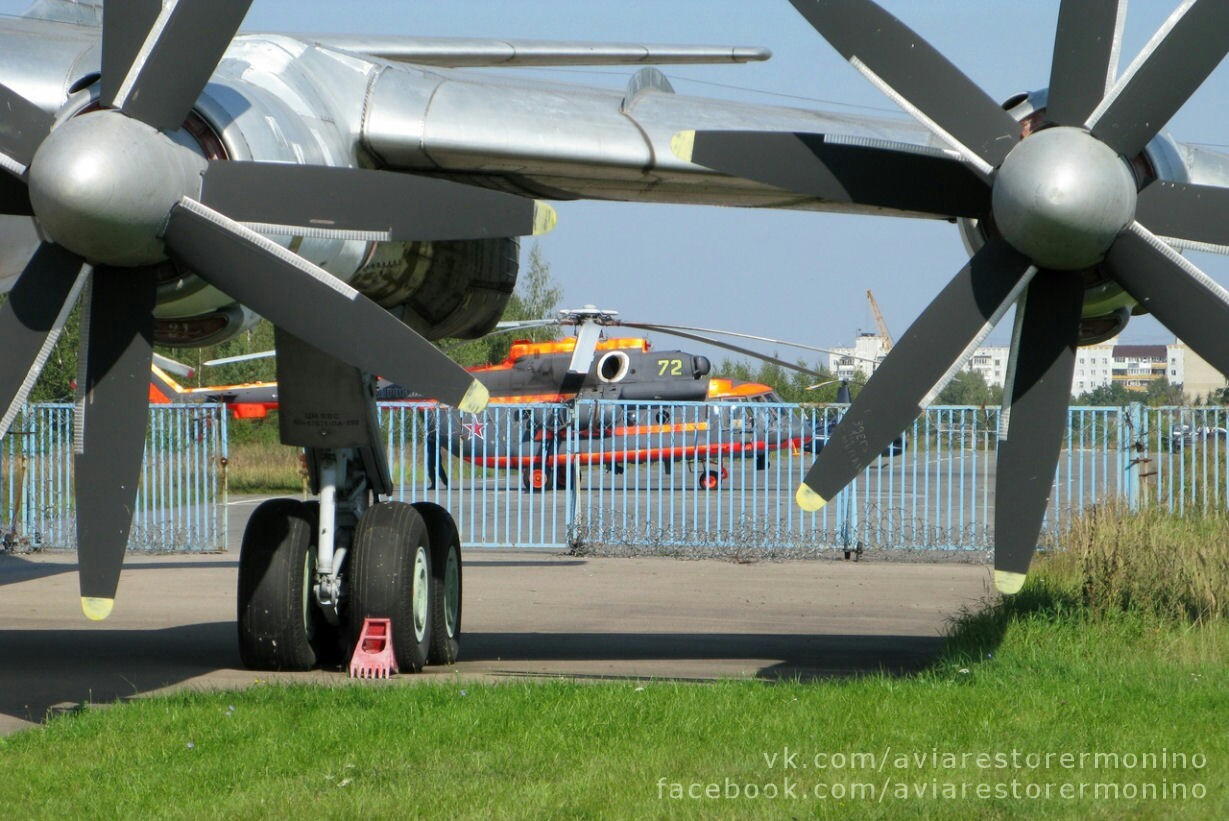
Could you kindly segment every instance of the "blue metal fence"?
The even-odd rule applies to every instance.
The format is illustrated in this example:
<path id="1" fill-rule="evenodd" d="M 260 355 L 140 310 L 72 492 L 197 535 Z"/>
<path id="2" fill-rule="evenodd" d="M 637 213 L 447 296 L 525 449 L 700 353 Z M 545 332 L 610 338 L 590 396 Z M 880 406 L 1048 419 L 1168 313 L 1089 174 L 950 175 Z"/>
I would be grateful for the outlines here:
<path id="1" fill-rule="evenodd" d="M 916 549 L 979 550 L 993 546 L 998 409 L 933 406 L 915 421 L 897 446 L 884 452 L 859 479 L 816 514 L 802 512 L 792 497 L 840 408 L 756 403 L 671 404 L 618 402 L 569 406 L 495 407 L 467 422 L 440 410 L 393 404 L 382 409 L 400 497 L 436 501 L 455 511 L 467 545 L 487 547 L 633 546 L 637 548 Z M 1225 408 L 1072 407 L 1042 536 L 1050 541 L 1085 507 L 1112 500 L 1163 505 L 1181 511 L 1192 505 L 1225 505 L 1229 499 Z M 472 461 L 444 459 L 450 481 L 427 491 L 427 438 L 434 429 L 445 444 L 456 435 L 469 442 Z M 554 466 L 556 488 L 538 492 L 531 491 L 522 464 Z M 541 435 L 544 428 L 558 432 L 547 448 Z M 638 438 L 619 437 L 632 428 Z"/>
<path id="2" fill-rule="evenodd" d="M 583 546 L 648 550 L 986 549 L 993 544 L 998 409 L 932 406 L 856 481 L 816 514 L 797 509 L 792 496 L 842 408 L 758 403 L 582 403 L 574 405 L 494 406 L 474 418 L 408 404 L 386 403 L 380 409 L 398 499 L 436 501 L 454 513 L 465 544 L 473 547 L 560 548 Z M 1229 408 L 1148 408 L 1073 407 L 1042 536 L 1049 541 L 1086 506 L 1111 500 L 1173 508 L 1229 507 Z M 227 418 L 220 406 L 159 406 L 151 409 L 145 464 L 129 548 L 140 550 L 225 550 L 227 545 L 226 488 Z M 0 533 L 6 546 L 70 547 L 74 545 L 71 405 L 27 407 L 0 446 Z"/>
<path id="3" fill-rule="evenodd" d="M 151 406 L 143 468 L 128 549 L 148 551 L 225 551 L 227 544 L 225 461 L 227 442 L 227 418 L 223 407 L 215 405 L 185 406 Z M 7 549 L 75 548 L 76 489 L 73 484 L 73 405 L 32 405 L 23 410 L 0 446 L 0 533 Z"/>

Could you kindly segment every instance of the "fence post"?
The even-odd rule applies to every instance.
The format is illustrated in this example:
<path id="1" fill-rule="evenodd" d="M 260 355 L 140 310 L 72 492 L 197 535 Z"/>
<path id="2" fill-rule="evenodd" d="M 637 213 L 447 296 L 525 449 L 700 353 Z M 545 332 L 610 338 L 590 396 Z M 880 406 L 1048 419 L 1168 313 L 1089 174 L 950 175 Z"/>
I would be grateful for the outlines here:
<path id="1" fill-rule="evenodd" d="M 1139 403 L 1133 403 L 1126 407 L 1119 409 L 1119 453 L 1123 474 L 1123 484 L 1124 496 L 1130 510 L 1138 510 L 1140 505 L 1140 466 L 1148 463 L 1142 460 L 1146 453 L 1147 445 L 1146 416 L 1144 406 Z"/>
<path id="2" fill-rule="evenodd" d="M 579 494 L 579 485 L 581 477 L 580 459 L 577 451 L 579 440 L 580 421 L 584 413 L 585 403 L 573 400 L 572 406 L 573 410 L 567 430 L 564 450 L 566 454 L 565 465 L 565 489 L 567 496 L 565 503 L 565 539 L 570 549 L 576 549 L 578 540 Z M 589 407 L 589 415 L 591 419 L 599 419 L 600 408 L 595 404 Z"/>
<path id="3" fill-rule="evenodd" d="M 228 407 L 224 404 L 220 404 L 216 410 L 219 421 L 218 425 L 220 457 L 218 461 L 220 468 L 220 504 L 216 507 L 220 511 L 221 533 L 220 543 L 223 552 L 229 549 L 229 474 L 228 470 L 229 460 L 229 418 Z"/>

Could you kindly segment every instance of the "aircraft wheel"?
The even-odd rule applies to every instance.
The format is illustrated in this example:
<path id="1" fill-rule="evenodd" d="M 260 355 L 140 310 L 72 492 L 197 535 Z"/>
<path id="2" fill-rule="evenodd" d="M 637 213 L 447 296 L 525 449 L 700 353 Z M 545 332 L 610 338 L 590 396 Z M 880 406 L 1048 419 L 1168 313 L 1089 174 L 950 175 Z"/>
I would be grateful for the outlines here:
<path id="1" fill-rule="evenodd" d="M 709 470 L 702 474 L 700 478 L 700 488 L 703 490 L 713 490 L 719 488 L 721 481 L 721 474 L 715 470 Z"/>
<path id="2" fill-rule="evenodd" d="M 309 670 L 317 662 L 317 653 L 314 645 L 323 617 L 314 605 L 312 587 L 315 577 L 318 506 L 291 499 L 275 499 L 264 502 L 252 514 L 245 530 L 239 558 L 238 603 L 238 636 L 242 661 L 247 668 L 269 670 Z"/>
<path id="3" fill-rule="evenodd" d="M 432 629 L 428 663 L 434 665 L 454 664 L 459 656 L 462 613 L 462 561 L 459 535 L 453 518 L 447 510 L 438 505 L 426 502 L 418 502 L 413 505 L 425 522 L 430 542 L 432 579 L 431 592 Z"/>
<path id="4" fill-rule="evenodd" d="M 427 661 L 432 636 L 431 601 L 431 551 L 427 526 L 419 512 L 411 505 L 398 502 L 384 502 L 369 508 L 358 522 L 351 555 L 349 616 L 351 645 L 356 646 L 366 617 L 387 618 L 391 621 L 393 650 L 399 670 L 405 673 L 418 672 Z"/>
<path id="5" fill-rule="evenodd" d="M 540 468 L 527 468 L 522 471 L 523 486 L 527 491 L 534 492 L 547 491 L 553 489 L 552 475 L 547 471 Z"/>

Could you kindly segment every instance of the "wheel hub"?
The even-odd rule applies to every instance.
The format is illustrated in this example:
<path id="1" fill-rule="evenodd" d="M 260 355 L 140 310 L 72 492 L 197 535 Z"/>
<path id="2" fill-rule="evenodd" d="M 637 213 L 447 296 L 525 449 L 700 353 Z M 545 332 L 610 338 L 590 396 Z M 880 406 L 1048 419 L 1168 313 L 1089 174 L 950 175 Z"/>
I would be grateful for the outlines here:
<path id="1" fill-rule="evenodd" d="M 1137 197 L 1135 178 L 1128 166 L 1114 151 L 1080 128 L 1056 127 L 1037 132 L 1019 143 L 1010 153 L 997 173 L 992 194 L 992 205 L 996 225 L 1006 240 L 1040 267 L 1057 270 L 1083 270 L 1101 261 L 1114 239 L 1134 219 Z"/>
<path id="2" fill-rule="evenodd" d="M 127 267 L 157 264 L 167 259 L 161 236 L 171 210 L 184 195 L 199 196 L 200 176 L 207 164 L 204 158 L 155 129 L 115 111 L 99 111 L 75 117 L 54 130 L 41 145 L 29 168 L 30 201 L 44 231 L 52 240 L 96 264 Z"/>

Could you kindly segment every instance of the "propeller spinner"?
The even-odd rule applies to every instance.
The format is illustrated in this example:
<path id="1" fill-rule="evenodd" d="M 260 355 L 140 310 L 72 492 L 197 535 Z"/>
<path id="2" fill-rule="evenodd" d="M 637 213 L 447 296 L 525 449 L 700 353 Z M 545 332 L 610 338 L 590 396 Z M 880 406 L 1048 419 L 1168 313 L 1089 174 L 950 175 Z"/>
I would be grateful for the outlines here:
<path id="1" fill-rule="evenodd" d="M 1113 80 L 1125 6 L 1121 0 L 1062 0 L 1048 100 L 1041 122 L 1026 128 L 909 28 L 869 0 L 791 0 L 797 11 L 853 65 L 949 145 L 959 158 L 909 146 L 850 146 L 822 135 L 707 131 L 676 134 L 674 149 L 684 159 L 724 172 L 825 199 L 939 216 L 978 218 L 986 242 L 897 343 L 838 426 L 797 492 L 799 506 L 816 511 L 862 471 L 925 407 L 1012 305 L 1018 305 L 1000 435 L 996 489 L 996 586 L 1006 594 L 1020 590 L 1035 548 L 1060 450 L 1081 317 L 1085 277 L 1108 276 L 1214 366 L 1229 373 L 1229 293 L 1156 236 L 1229 246 L 1229 194 L 1225 189 L 1136 178 L 1131 163 L 1229 51 L 1229 2 L 1198 0 L 1184 3 L 1117 82 Z"/>

